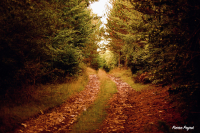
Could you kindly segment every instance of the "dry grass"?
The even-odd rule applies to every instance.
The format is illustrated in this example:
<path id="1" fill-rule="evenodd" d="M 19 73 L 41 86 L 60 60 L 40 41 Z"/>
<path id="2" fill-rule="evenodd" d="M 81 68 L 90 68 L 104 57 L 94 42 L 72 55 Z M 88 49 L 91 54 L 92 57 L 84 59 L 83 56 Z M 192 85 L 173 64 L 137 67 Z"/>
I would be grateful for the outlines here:
<path id="1" fill-rule="evenodd" d="M 86 72 L 88 75 L 95 74 L 97 74 L 97 71 L 89 67 L 87 67 Z"/>
<path id="2" fill-rule="evenodd" d="M 116 69 L 113 69 L 108 73 L 114 75 L 116 77 L 118 77 L 122 79 L 123 81 L 128 83 L 131 87 L 137 91 L 139 91 L 143 89 L 148 87 L 149 86 L 148 84 L 146 85 L 138 83 L 135 83 L 133 78 L 134 74 L 133 76 L 132 73 L 130 69 L 120 68 L 122 69 L 118 68 L 114 68 Z"/>
<path id="3" fill-rule="evenodd" d="M 88 74 L 96 72 L 89 68 L 88 68 L 85 73 L 81 76 L 75 81 L 69 82 L 71 83 L 54 84 L 35 86 L 29 86 L 24 89 L 19 91 L 17 90 L 0 98 L 0 128 L 0 132 L 5 132 L 10 130 L 21 123 L 25 120 L 36 115 L 49 109 L 56 106 L 59 106 L 71 96 L 83 90 L 88 82 Z"/>

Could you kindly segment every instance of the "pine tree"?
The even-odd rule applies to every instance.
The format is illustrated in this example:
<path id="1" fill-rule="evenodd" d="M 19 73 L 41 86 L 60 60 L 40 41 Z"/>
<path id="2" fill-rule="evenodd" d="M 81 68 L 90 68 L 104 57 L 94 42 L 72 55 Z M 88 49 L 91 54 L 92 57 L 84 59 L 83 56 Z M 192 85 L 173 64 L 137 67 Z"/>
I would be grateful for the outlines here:
<path id="1" fill-rule="evenodd" d="M 102 27 L 100 27 L 102 23 L 101 22 L 100 17 L 98 17 L 95 13 L 94 15 L 91 11 L 92 20 L 91 20 L 93 31 L 91 35 L 90 33 L 90 37 L 89 41 L 86 46 L 83 50 L 84 55 L 84 59 L 83 59 L 86 64 L 91 67 L 95 69 L 98 69 L 99 67 L 98 57 L 99 55 L 97 51 L 98 47 L 99 48 L 98 44 L 101 40 L 101 31 Z"/>
<path id="2" fill-rule="evenodd" d="M 135 58 L 136 58 L 139 49 L 143 48 L 146 45 L 148 36 L 148 31 L 149 25 L 143 22 L 142 18 L 145 17 L 143 14 L 133 9 L 134 5 L 133 7 L 130 2 L 126 1 L 121 1 L 117 0 L 113 2 L 113 8 L 111 11 L 108 21 L 107 27 L 107 32 L 110 33 L 108 36 L 111 40 L 110 46 L 112 50 L 120 54 L 122 58 L 123 57 L 122 61 L 124 62 L 124 66 L 131 65 L 132 65 L 136 63 L 134 60 L 129 58 L 133 58 L 133 53 Z"/>
<path id="3" fill-rule="evenodd" d="M 196 69 L 200 67 L 195 62 L 199 62 L 199 50 L 198 35 L 198 31 L 199 27 L 198 24 L 199 14 L 197 13 L 199 10 L 199 2 L 195 1 L 191 1 L 185 0 L 181 1 L 163 0 L 159 1 L 155 0 L 149 0 L 142 3 L 142 1 L 138 1 L 132 0 L 132 5 L 134 5 L 136 10 L 137 10 L 145 14 L 147 14 L 151 16 L 147 19 L 145 21 L 152 25 L 152 29 L 149 32 L 149 38 L 151 58 L 151 67 L 155 74 L 155 78 L 162 82 L 168 82 L 169 84 L 173 83 L 180 84 L 184 83 L 189 84 L 190 81 L 195 79 L 195 82 L 199 82 L 197 76 L 199 74 L 199 70 Z"/>
<path id="4" fill-rule="evenodd" d="M 0 54 L 1 64 L 0 68 L 1 90 L 5 90 L 6 87 L 26 84 L 45 83 L 63 79 L 67 76 L 73 76 L 77 75 L 81 72 L 81 68 L 80 64 L 85 57 L 83 50 L 91 41 L 91 35 L 94 30 L 91 23 L 92 17 L 90 16 L 90 12 L 87 8 L 89 1 L 72 0 L 68 1 L 63 0 L 53 1 L 55 0 L 45 1 L 27 1 L 21 0 L 17 1 L 9 0 L 3 0 L 0 4 L 1 17 L 0 22 Z"/>

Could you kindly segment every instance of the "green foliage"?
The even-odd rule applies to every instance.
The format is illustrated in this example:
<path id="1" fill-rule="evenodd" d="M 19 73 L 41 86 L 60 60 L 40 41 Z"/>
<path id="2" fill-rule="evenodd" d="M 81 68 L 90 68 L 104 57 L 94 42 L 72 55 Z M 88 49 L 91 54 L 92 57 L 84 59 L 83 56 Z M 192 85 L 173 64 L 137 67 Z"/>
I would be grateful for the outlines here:
<path id="1" fill-rule="evenodd" d="M 99 63 L 101 68 L 103 68 L 106 72 L 110 72 L 109 71 L 117 66 L 117 59 L 113 53 L 111 51 L 107 50 L 106 51 L 104 54 L 100 54 L 100 59 Z"/>
<path id="2" fill-rule="evenodd" d="M 100 28 L 101 24 L 100 18 L 95 14 L 91 14 L 92 20 L 91 19 L 92 25 L 92 29 L 93 31 L 90 35 L 89 41 L 88 41 L 86 46 L 84 47 L 83 51 L 84 57 L 83 61 L 89 66 L 95 69 L 96 71 L 99 67 L 99 55 L 97 51 L 98 47 L 99 48 L 98 44 L 101 40 L 101 32 L 102 28 Z"/>
<path id="3" fill-rule="evenodd" d="M 49 57 L 43 53 L 43 49 L 47 40 L 44 34 L 50 34 L 54 31 L 50 29 L 46 29 L 47 26 L 53 24 L 52 20 L 53 18 L 48 16 L 50 13 L 47 8 L 44 10 L 42 6 L 38 6 L 36 10 L 34 5 L 30 3 L 22 1 L 2 1 L 1 4 L 1 19 L 0 21 L 1 25 L 1 29 L 0 33 L 1 35 L 0 41 L 1 47 L 1 64 L 2 64 L 0 69 L 1 75 L 0 80 L 1 78 L 1 87 L 4 87 L 10 84 L 16 85 L 30 80 L 29 76 L 34 74 L 36 71 L 40 71 L 36 68 L 41 67 L 38 60 L 41 56 L 42 59 Z M 41 5 L 48 4 L 41 1 Z M 29 73 L 25 75 L 24 71 L 26 71 Z M 31 70 L 35 67 L 35 71 Z M 45 20 L 49 18 L 50 21 Z"/>
<path id="4" fill-rule="evenodd" d="M 112 2 L 113 6 L 109 15 L 108 22 L 107 26 L 109 35 L 107 35 L 111 40 L 110 46 L 112 51 L 120 50 L 121 58 L 131 68 L 133 73 L 135 73 L 139 70 L 146 71 L 151 71 L 151 78 L 154 83 L 170 84 L 174 83 L 179 84 L 185 83 L 186 84 L 194 84 L 194 82 L 198 83 L 199 81 L 198 75 L 200 74 L 199 67 L 199 52 L 200 48 L 198 34 L 199 36 L 199 14 L 196 12 L 199 12 L 199 2 L 186 0 L 182 1 L 173 1 L 169 0 L 153 1 L 148 0 L 145 2 L 134 0 L 128 1 L 120 1 L 116 0 Z M 115 40 L 122 44 L 119 46 L 116 42 L 115 44 Z"/>
<path id="5" fill-rule="evenodd" d="M 95 69 L 95 70 L 99 70 L 97 69 L 101 68 L 100 64 L 101 66 L 100 57 L 98 54 L 97 57 L 92 59 L 91 63 L 91 67 Z"/>
<path id="6" fill-rule="evenodd" d="M 197 68 L 199 68 L 199 64 L 194 62 L 199 62 L 199 46 L 198 37 L 199 31 L 198 33 L 199 28 L 198 23 L 200 15 L 198 14 L 199 10 L 199 2 L 185 0 L 183 1 L 155 1 L 151 3 L 149 1 L 142 4 L 141 2 L 132 0 L 132 5 L 134 5 L 136 10 L 141 12 L 147 15 L 149 17 L 143 18 L 145 22 L 151 25 L 149 31 L 148 29 L 149 35 L 149 59 L 147 60 L 150 64 L 148 66 L 154 76 L 154 79 L 158 81 L 158 82 L 171 84 L 172 83 L 183 84 L 181 83 L 189 84 L 193 84 L 194 80 L 199 83 L 198 79 L 199 71 Z M 149 7 L 151 8 L 144 8 Z"/>
<path id="7" fill-rule="evenodd" d="M 135 59 L 140 57 L 141 49 L 147 44 L 148 35 L 147 30 L 148 32 L 149 25 L 143 22 L 143 18 L 146 17 L 141 13 L 135 10 L 133 10 L 134 7 L 130 2 L 126 1 L 122 1 L 117 0 L 113 1 L 113 7 L 110 11 L 110 12 L 108 16 L 108 22 L 106 31 L 110 34 L 106 35 L 104 35 L 108 38 L 110 38 L 110 44 L 109 46 L 112 51 L 118 54 L 119 61 L 118 59 L 119 64 L 123 63 L 126 67 L 131 65 L 134 63 L 136 63 Z M 139 57 L 135 57 L 138 55 Z"/>
<path id="8" fill-rule="evenodd" d="M 0 64 L 1 62 L 0 71 L 0 85 L 1 91 L 5 91 L 8 86 L 19 86 L 28 84 L 45 83 L 55 81 L 64 80 L 66 76 L 70 77 L 78 75 L 82 70 L 80 65 L 85 57 L 86 59 L 86 53 L 84 50 L 90 41 L 91 44 L 91 35 L 94 31 L 94 29 L 91 20 L 94 19 L 90 16 L 90 12 L 87 8 L 89 1 L 84 2 L 84 1 L 75 0 L 65 1 L 61 0 L 55 1 L 54 0 L 48 1 L 27 1 L 21 0 L 17 1 L 13 0 L 3 0 L 0 4 L 0 9 L 1 13 L 0 20 Z"/>

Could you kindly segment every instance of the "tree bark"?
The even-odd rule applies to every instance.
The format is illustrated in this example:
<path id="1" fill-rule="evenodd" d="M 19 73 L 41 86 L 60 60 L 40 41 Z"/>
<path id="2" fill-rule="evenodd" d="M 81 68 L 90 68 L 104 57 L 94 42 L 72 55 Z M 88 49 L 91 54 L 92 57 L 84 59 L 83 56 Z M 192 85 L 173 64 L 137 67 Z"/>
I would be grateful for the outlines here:
<path id="1" fill-rule="evenodd" d="M 118 66 L 120 69 L 120 59 L 121 55 L 119 51 L 119 55 Z"/>
<path id="2" fill-rule="evenodd" d="M 127 70 L 127 55 L 125 59 L 125 64 L 124 65 Z"/>

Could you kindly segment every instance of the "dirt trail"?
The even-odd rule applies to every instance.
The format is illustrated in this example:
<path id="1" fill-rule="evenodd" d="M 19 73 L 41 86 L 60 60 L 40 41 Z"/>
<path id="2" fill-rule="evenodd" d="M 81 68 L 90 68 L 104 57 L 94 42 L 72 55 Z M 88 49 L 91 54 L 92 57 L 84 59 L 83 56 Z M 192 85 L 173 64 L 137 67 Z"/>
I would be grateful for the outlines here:
<path id="1" fill-rule="evenodd" d="M 118 91 L 110 100 L 108 104 L 111 106 L 107 110 L 108 114 L 107 118 L 103 122 L 101 127 L 95 131 L 97 133 L 114 132 L 131 133 L 129 132 L 140 133 L 148 132 L 155 133 L 163 133 L 157 128 L 159 120 L 164 121 L 170 126 L 168 127 L 162 123 L 160 127 L 165 129 L 166 132 L 170 132 L 169 130 L 173 125 L 180 126 L 182 119 L 180 115 L 176 113 L 172 104 L 165 100 L 169 96 L 167 87 L 163 88 L 156 87 L 151 85 L 147 88 L 145 88 L 141 91 L 137 92 L 133 89 L 126 83 L 119 79 L 111 75 L 108 75 L 109 78 L 116 83 Z M 16 131 L 16 133 L 22 133 L 20 132 L 29 133 L 64 133 L 69 132 L 72 125 L 76 120 L 81 111 L 86 111 L 90 104 L 94 102 L 100 89 L 100 83 L 96 75 L 89 75 L 89 83 L 86 87 L 85 90 L 76 95 L 72 97 L 65 103 L 59 107 L 53 109 L 50 113 L 46 113 L 30 120 L 26 121 L 21 128 Z"/>
<path id="2" fill-rule="evenodd" d="M 103 123 L 103 126 L 95 132 L 123 132 L 125 127 L 124 125 L 126 121 L 128 118 L 127 114 L 124 114 L 124 111 L 123 111 L 125 107 L 129 107 L 131 105 L 126 103 L 128 96 L 129 93 L 132 89 L 129 85 L 118 78 L 114 77 L 115 76 L 108 75 L 108 76 L 112 81 L 116 83 L 117 87 L 118 93 L 114 94 L 110 101 L 109 102 L 110 108 L 106 111 L 108 111 L 108 115 L 106 119 Z"/>
<path id="3" fill-rule="evenodd" d="M 168 92 L 168 88 L 167 87 L 163 88 L 160 87 L 150 86 L 147 88 L 145 88 L 141 91 L 137 92 L 131 88 L 128 84 L 117 78 L 113 76 L 109 75 L 110 78 L 116 83 L 118 91 L 110 100 L 109 103 L 110 107 L 107 111 L 108 115 L 106 119 L 103 123 L 100 129 L 96 130 L 97 133 L 112 132 L 132 133 L 130 132 L 139 133 L 149 132 L 154 133 L 163 133 L 162 131 L 158 130 L 158 121 L 165 121 L 169 126 L 168 128 L 164 123 L 161 122 L 161 128 L 166 128 L 164 129 L 166 132 L 170 132 L 169 130 L 173 125 L 180 126 L 181 124 L 182 119 L 180 115 L 181 114 L 176 113 L 174 109 L 173 108 L 174 106 L 165 100 L 169 96 Z"/>
<path id="4" fill-rule="evenodd" d="M 64 133 L 69 132 L 71 125 L 76 121 L 77 117 L 82 111 L 86 111 L 90 104 L 93 103 L 100 89 L 100 83 L 98 79 L 97 75 L 90 75 L 89 78 L 89 82 L 85 89 L 81 92 L 74 96 L 73 96 L 63 104 L 61 106 L 54 109 L 49 113 L 47 113 L 40 115 L 36 118 L 31 118 L 33 119 L 29 120 L 22 124 L 24 126 L 19 129 L 16 130 L 16 133 L 22 133 L 20 132 L 29 133 L 44 133 L 48 132 L 48 133 L 52 132 L 55 133 L 59 132 L 60 133 Z"/>

